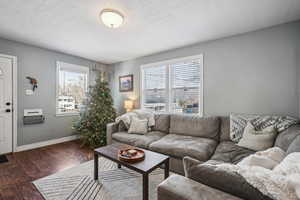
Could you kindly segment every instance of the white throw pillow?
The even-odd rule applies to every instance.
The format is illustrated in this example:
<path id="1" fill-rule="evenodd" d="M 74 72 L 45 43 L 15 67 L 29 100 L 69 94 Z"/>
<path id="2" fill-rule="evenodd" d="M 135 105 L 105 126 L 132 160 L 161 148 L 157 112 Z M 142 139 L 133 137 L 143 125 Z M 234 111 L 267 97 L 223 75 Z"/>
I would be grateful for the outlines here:
<path id="1" fill-rule="evenodd" d="M 264 151 L 260 151 L 255 153 L 255 154 L 248 156 L 241 161 L 236 165 L 240 166 L 257 166 L 272 170 L 275 167 L 283 160 L 285 156 L 285 152 L 281 149 L 277 147 L 273 147 Z"/>
<path id="2" fill-rule="evenodd" d="M 130 127 L 128 131 L 128 133 L 141 134 L 146 134 L 148 131 L 148 120 L 146 119 L 139 119 L 135 117 L 134 116 L 131 120 Z"/>
<path id="3" fill-rule="evenodd" d="M 267 157 L 270 159 L 271 159 L 276 162 L 279 163 L 286 157 L 286 152 L 280 148 L 278 147 L 273 147 L 268 149 L 264 151 L 262 151 L 256 152 L 256 155 Z"/>
<path id="4" fill-rule="evenodd" d="M 248 122 L 246 127 L 245 127 L 242 139 L 239 141 L 237 145 L 243 147 L 257 151 L 260 151 L 265 150 L 273 146 L 275 138 L 277 134 L 276 130 L 274 126 L 270 126 L 260 131 L 256 131 L 254 126 L 249 122 Z"/>
<path id="5" fill-rule="evenodd" d="M 257 166 L 272 170 L 275 166 L 279 164 L 271 159 L 268 158 L 263 156 L 259 156 L 254 154 L 247 157 L 241 161 L 236 165 L 241 166 Z"/>

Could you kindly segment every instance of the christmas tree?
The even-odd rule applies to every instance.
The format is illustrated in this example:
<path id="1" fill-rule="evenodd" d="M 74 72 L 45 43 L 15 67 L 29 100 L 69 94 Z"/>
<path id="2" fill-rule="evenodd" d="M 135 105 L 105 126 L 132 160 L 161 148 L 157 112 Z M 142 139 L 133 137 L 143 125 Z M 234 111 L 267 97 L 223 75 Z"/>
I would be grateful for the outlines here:
<path id="1" fill-rule="evenodd" d="M 106 125 L 111 122 L 115 121 L 116 113 L 113 107 L 113 100 L 108 87 L 108 83 L 102 80 L 100 75 L 96 81 L 95 85 L 90 87 L 87 103 L 85 111 L 81 115 L 79 121 L 76 122 L 73 127 L 80 135 L 81 141 L 82 139 L 83 144 L 93 148 L 106 145 Z"/>

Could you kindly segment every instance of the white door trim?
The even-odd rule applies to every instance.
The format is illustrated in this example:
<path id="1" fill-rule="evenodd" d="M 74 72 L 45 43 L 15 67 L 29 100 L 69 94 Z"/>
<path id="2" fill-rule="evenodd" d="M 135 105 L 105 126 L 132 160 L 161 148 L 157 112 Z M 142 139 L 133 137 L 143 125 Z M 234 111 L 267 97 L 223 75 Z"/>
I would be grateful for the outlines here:
<path id="1" fill-rule="evenodd" d="M 12 101 L 13 109 L 13 129 L 12 127 L 13 133 L 13 142 L 12 146 L 13 152 L 16 152 L 17 150 L 17 120 L 18 114 L 17 116 L 18 110 L 17 93 L 17 58 L 18 57 L 9 55 L 1 54 L 0 55 L 2 57 L 8 58 L 12 60 L 13 67 L 12 72 L 12 78 L 13 84 L 12 82 L 13 88 L 13 95 L 12 93 L 13 99 L 13 103 Z"/>

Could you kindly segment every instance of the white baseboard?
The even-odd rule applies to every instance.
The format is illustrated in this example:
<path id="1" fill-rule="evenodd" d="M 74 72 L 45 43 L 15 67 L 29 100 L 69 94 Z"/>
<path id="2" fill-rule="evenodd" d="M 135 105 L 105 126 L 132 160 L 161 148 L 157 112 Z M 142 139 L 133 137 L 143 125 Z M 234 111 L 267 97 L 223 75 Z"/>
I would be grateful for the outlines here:
<path id="1" fill-rule="evenodd" d="M 61 138 L 50 140 L 42 142 L 35 143 L 26 145 L 18 146 L 17 147 L 16 152 L 24 151 L 33 149 L 42 147 L 51 145 L 65 142 L 75 140 L 79 138 L 79 136 L 77 135 L 71 135 L 73 136 L 69 136 Z"/>

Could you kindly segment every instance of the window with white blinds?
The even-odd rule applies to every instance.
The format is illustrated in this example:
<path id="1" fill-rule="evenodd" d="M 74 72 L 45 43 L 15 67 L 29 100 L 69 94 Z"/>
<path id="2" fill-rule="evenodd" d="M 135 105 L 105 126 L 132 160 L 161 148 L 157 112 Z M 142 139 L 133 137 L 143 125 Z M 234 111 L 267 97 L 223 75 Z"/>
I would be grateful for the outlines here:
<path id="1" fill-rule="evenodd" d="M 86 99 L 86 94 L 88 89 L 89 73 L 89 68 L 84 66 L 80 66 L 68 63 L 57 61 L 57 78 L 56 101 L 56 115 L 68 115 L 79 114 L 80 111 L 84 109 L 83 103 Z"/>
<path id="2" fill-rule="evenodd" d="M 142 104 L 142 108 L 157 111 L 164 111 L 180 113 L 196 113 L 202 115 L 203 111 L 203 55 L 189 57 L 157 63 L 145 65 L 141 67 L 142 73 L 142 93 L 141 98 Z"/>
<path id="3" fill-rule="evenodd" d="M 144 91 L 143 89 L 144 101 L 145 103 L 143 107 L 146 109 L 149 109 L 157 111 L 166 111 L 166 97 L 167 99 L 166 92 L 166 66 L 162 65 L 163 66 L 158 66 L 148 67 L 144 69 L 143 74 L 144 72 L 143 78 L 144 76 Z"/>

